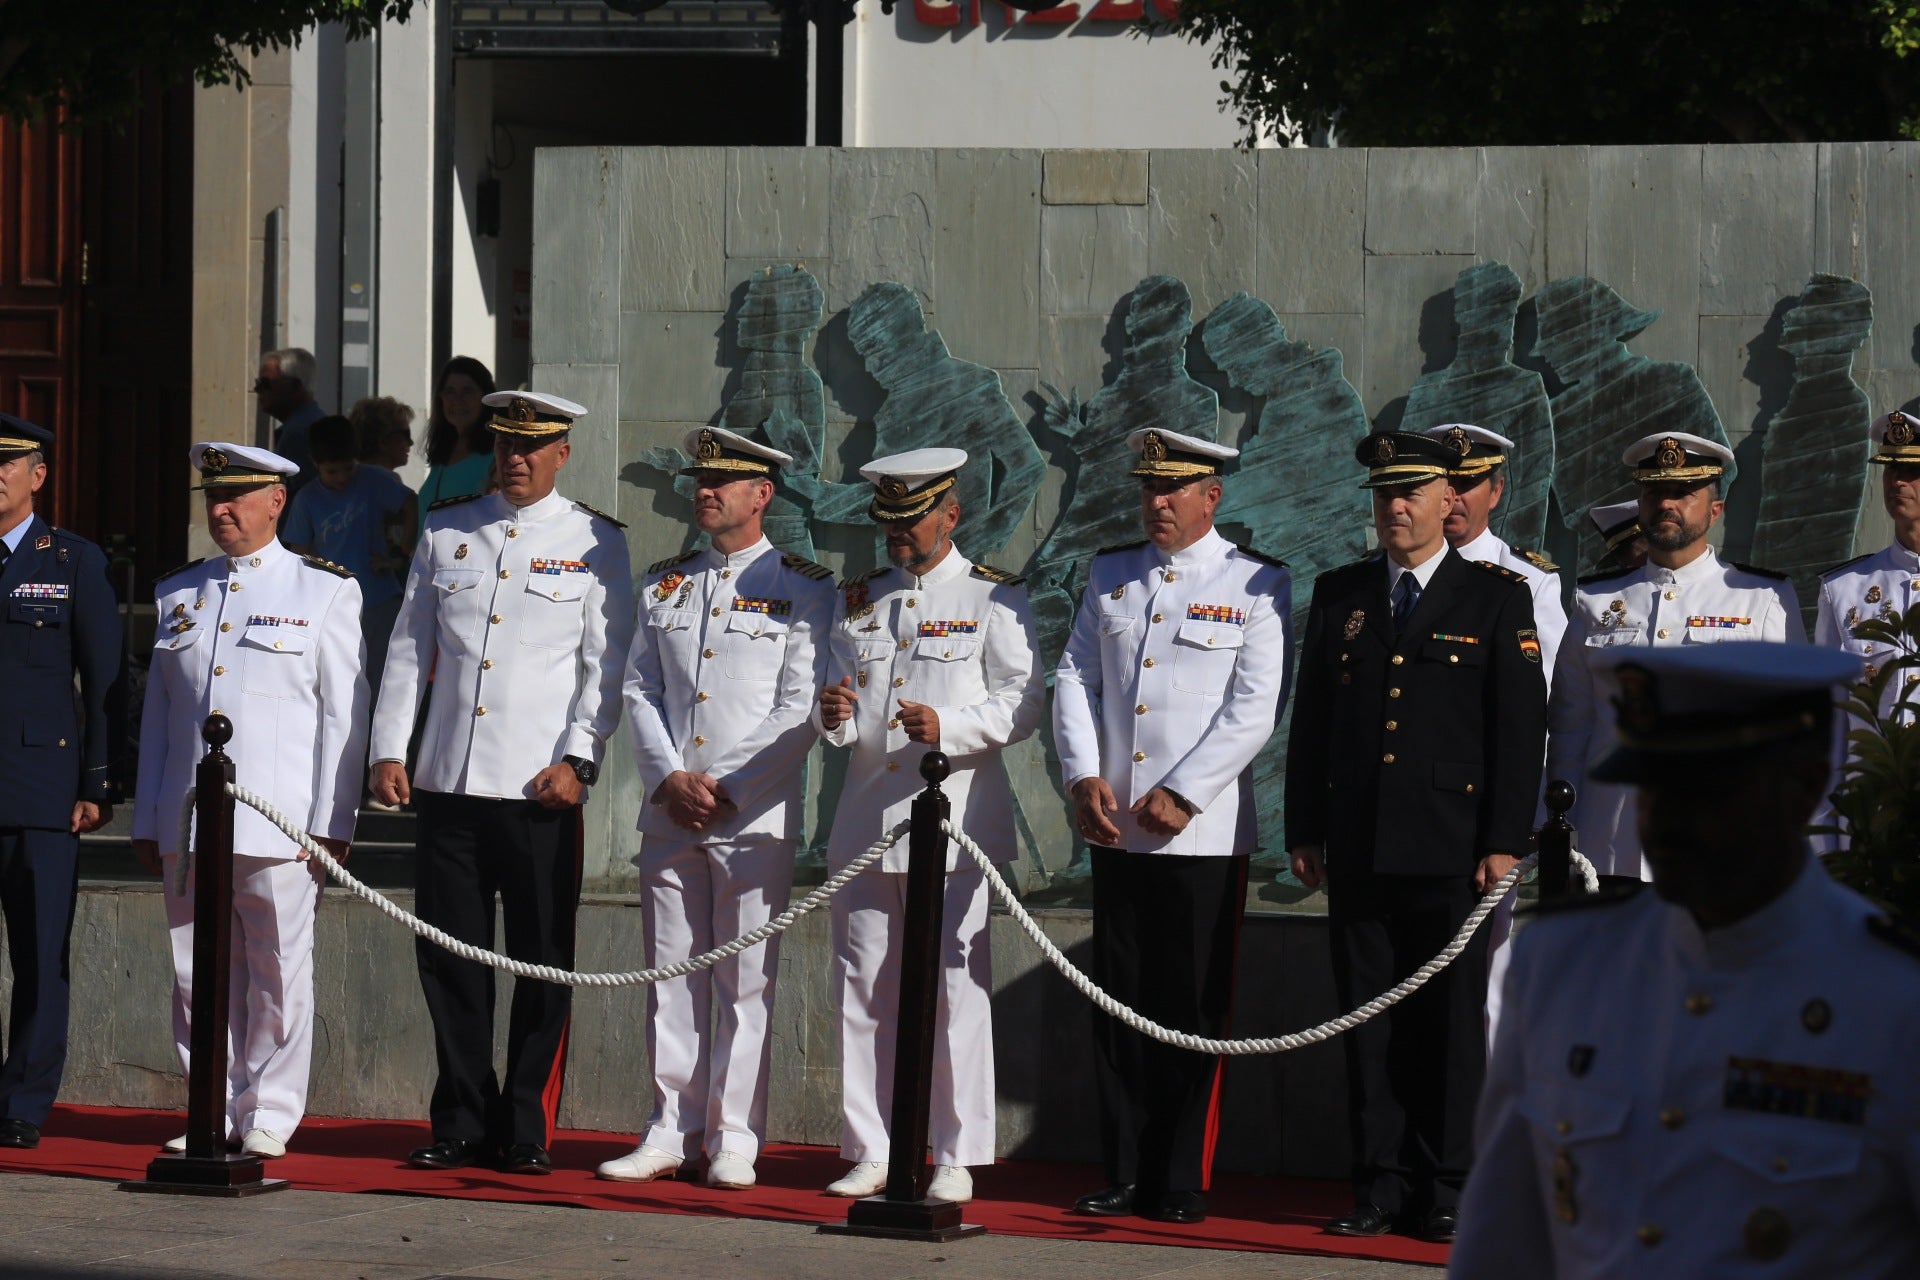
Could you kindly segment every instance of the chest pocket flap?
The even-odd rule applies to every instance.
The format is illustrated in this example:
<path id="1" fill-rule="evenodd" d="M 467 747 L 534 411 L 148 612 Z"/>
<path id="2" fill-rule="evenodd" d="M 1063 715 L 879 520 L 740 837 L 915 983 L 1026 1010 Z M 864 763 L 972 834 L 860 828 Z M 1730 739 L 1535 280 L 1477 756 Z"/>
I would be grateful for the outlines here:
<path id="1" fill-rule="evenodd" d="M 1863 1158 L 1864 1140 L 1860 1132 L 1820 1121 L 1796 1118 L 1728 1116 L 1714 1128 L 1710 1143 L 1720 1155 L 1771 1183 L 1784 1184 L 1855 1175 Z"/>
<path id="2" fill-rule="evenodd" d="M 1237 649 L 1244 645 L 1244 632 L 1240 627 L 1197 619 L 1189 619 L 1182 622 L 1176 633 L 1176 642 L 1202 649 Z"/>
<path id="3" fill-rule="evenodd" d="M 204 632 L 202 628 L 196 627 L 176 633 L 169 632 L 163 627 L 156 637 L 154 648 L 158 651 L 179 651 L 186 650 L 197 644 Z"/>
<path id="4" fill-rule="evenodd" d="M 941 661 L 960 661 L 974 656 L 978 651 L 980 642 L 976 636 L 969 635 L 922 636 L 915 641 L 914 657 Z"/>
<path id="5" fill-rule="evenodd" d="M 751 637 L 779 638 L 786 635 L 790 625 L 788 619 L 771 615 L 737 610 L 731 610 L 728 615 L 725 626 L 725 631 Z"/>
<path id="6" fill-rule="evenodd" d="M 482 579 L 482 571 L 478 569 L 447 568 L 434 570 L 432 584 L 443 593 L 450 595 L 476 587 Z"/>
<path id="7" fill-rule="evenodd" d="M 576 572 L 565 572 L 557 574 L 530 574 L 526 590 L 530 594 L 546 600 L 568 602 L 581 600 L 587 591 L 591 574 Z"/>
<path id="8" fill-rule="evenodd" d="M 8 616 L 10 620 L 37 626 L 58 626 L 64 618 L 65 603 L 57 600 L 26 597 L 11 597 L 8 601 Z"/>
<path id="9" fill-rule="evenodd" d="M 1643 630 L 1637 626 L 1611 627 L 1589 632 L 1585 637 L 1585 646 L 1590 647 L 1602 648 L 1622 645 L 1633 645 L 1643 643 Z"/>
<path id="10" fill-rule="evenodd" d="M 856 661 L 863 663 L 881 660 L 891 655 L 894 651 L 894 642 L 885 638 L 878 640 L 858 640 L 852 646 Z"/>
<path id="11" fill-rule="evenodd" d="M 1126 633 L 1133 629 L 1135 622 L 1133 614 L 1102 612 L 1099 620 L 1100 634 L 1104 636 L 1114 636 Z"/>
<path id="12" fill-rule="evenodd" d="M 648 621 L 651 626 L 663 631 L 671 631 L 694 627 L 699 615 L 691 610 L 668 608 L 656 608 L 649 611 Z"/>
<path id="13" fill-rule="evenodd" d="M 1422 642 L 1420 652 L 1423 659 L 1458 666 L 1477 666 L 1486 664 L 1486 647 L 1485 643 L 1469 643 L 1433 638 Z"/>
<path id="14" fill-rule="evenodd" d="M 240 643 L 247 648 L 290 654 L 304 654 L 310 646 L 311 638 L 307 631 L 298 628 L 284 627 L 250 626 L 243 632 Z"/>
<path id="15" fill-rule="evenodd" d="M 1624 1129 L 1632 1105 L 1628 1099 L 1589 1089 L 1563 1086 L 1530 1091 L 1522 1100 L 1520 1109 L 1547 1142 L 1557 1145 L 1569 1145 L 1617 1137 Z"/>

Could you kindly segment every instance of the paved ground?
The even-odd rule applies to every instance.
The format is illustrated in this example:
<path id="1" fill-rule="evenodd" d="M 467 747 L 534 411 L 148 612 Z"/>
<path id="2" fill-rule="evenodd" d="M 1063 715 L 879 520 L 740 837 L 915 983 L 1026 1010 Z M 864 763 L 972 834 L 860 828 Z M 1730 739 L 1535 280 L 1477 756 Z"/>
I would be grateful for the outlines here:
<path id="1" fill-rule="evenodd" d="M 1396 1264 L 1249 1253 L 990 1236 L 935 1246 L 821 1236 L 808 1227 L 740 1219 L 608 1212 L 514 1204 L 288 1191 L 241 1201 L 133 1195 L 100 1181 L 16 1175 L 0 1180 L 0 1275 L 12 1280 L 101 1280 L 105 1277 L 199 1280 L 215 1277 L 258 1277 L 262 1280 L 404 1280 L 458 1276 L 497 1280 L 588 1280 L 597 1276 L 662 1280 L 755 1280 L 762 1277 L 832 1280 L 909 1280 L 917 1278 L 1043 1277 L 1047 1280 L 1222 1280 L 1250 1277 L 1294 1280 L 1437 1280 L 1438 1269 Z"/>

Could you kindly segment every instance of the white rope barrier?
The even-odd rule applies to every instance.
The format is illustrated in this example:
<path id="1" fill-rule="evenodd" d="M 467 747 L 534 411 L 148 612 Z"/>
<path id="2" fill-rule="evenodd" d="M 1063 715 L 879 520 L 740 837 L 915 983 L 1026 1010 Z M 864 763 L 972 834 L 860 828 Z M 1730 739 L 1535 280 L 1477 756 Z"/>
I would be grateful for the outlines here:
<path id="1" fill-rule="evenodd" d="M 1201 1037 L 1168 1028 L 1137 1013 L 1104 991 L 1066 957 L 1022 905 L 987 854 L 951 821 L 942 821 L 942 831 L 973 859 L 1012 917 L 1053 967 L 1098 1008 L 1131 1028 L 1163 1043 L 1209 1055 L 1242 1056 L 1284 1052 L 1326 1041 L 1374 1017 L 1427 983 L 1463 951 L 1477 928 L 1538 862 L 1537 853 L 1521 860 L 1480 900 L 1448 945 L 1397 986 L 1353 1010 L 1307 1030 L 1277 1037 L 1224 1040 Z M 419 918 L 351 875 L 326 849 L 251 790 L 229 783 L 227 789 L 237 801 L 259 812 L 326 870 L 341 886 L 418 935 L 453 954 L 522 977 L 563 985 L 607 988 L 648 984 L 700 971 L 790 928 L 800 917 L 816 909 L 906 836 L 911 824 L 903 822 L 802 899 L 766 923 L 697 957 L 654 969 L 616 973 L 585 973 L 526 963 L 458 940 Z M 189 788 L 183 799 L 175 893 L 184 895 L 191 866 L 191 832 L 195 791 Z M 1589 893 L 1599 890 L 1596 869 L 1576 850 L 1571 855 Z"/>
<path id="2" fill-rule="evenodd" d="M 1521 860 L 1481 899 L 1451 942 L 1399 985 L 1356 1009 L 1307 1030 L 1273 1038 L 1222 1040 L 1197 1036 L 1164 1027 L 1129 1008 L 1104 991 L 1062 953 L 1019 902 L 988 856 L 950 821 L 943 821 L 941 829 L 971 856 L 1014 919 L 1047 959 L 1070 983 L 1101 1010 L 1156 1041 L 1208 1055 L 1242 1056 L 1285 1052 L 1328 1040 L 1376 1016 L 1425 984 L 1462 952 L 1482 922 L 1538 861 L 1537 853 Z M 1597 872 L 1586 858 L 1574 850 L 1572 857 L 1590 893 L 1599 890 Z"/>
<path id="3" fill-rule="evenodd" d="M 790 928 L 799 918 L 816 909 L 901 840 L 910 828 L 904 821 L 886 837 L 874 843 L 800 901 L 762 925 L 703 954 L 654 969 L 614 973 L 586 973 L 527 963 L 464 942 L 425 922 L 353 876 L 319 844 L 256 793 L 230 782 L 226 787 L 235 800 L 259 812 L 324 868 L 342 887 L 418 935 L 453 954 L 525 978 L 574 987 L 609 988 L 649 984 L 706 970 L 726 957 L 740 953 Z M 190 832 L 195 792 L 189 788 L 183 802 L 179 861 L 175 893 L 184 894 L 190 866 Z"/>

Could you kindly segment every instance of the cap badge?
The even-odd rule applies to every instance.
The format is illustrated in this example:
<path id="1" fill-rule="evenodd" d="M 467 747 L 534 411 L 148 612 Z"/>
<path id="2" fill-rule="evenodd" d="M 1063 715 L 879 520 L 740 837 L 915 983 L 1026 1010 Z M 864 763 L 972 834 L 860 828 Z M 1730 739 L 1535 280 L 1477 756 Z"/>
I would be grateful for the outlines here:
<path id="1" fill-rule="evenodd" d="M 1685 452 L 1678 441 L 1670 436 L 1661 440 L 1657 448 L 1656 459 L 1660 467 L 1669 469 L 1680 467 L 1685 459 Z"/>
<path id="2" fill-rule="evenodd" d="M 229 456 L 222 450 L 215 448 L 207 448 L 202 455 L 202 466 L 204 470 L 218 471 L 226 469 L 230 462 Z"/>
<path id="3" fill-rule="evenodd" d="M 1896 446 L 1908 446 L 1915 441 L 1914 421 L 1902 413 L 1896 413 L 1891 416 L 1885 435 L 1885 443 Z"/>
<path id="4" fill-rule="evenodd" d="M 1157 431 L 1149 431 L 1144 438 L 1141 452 L 1143 461 L 1151 463 L 1165 462 L 1167 455 L 1166 446 Z"/>
<path id="5" fill-rule="evenodd" d="M 508 410 L 508 416 L 514 423 L 529 424 L 536 421 L 536 409 L 532 402 L 524 398 L 516 397 L 511 403 Z"/>
<path id="6" fill-rule="evenodd" d="M 886 477 L 879 482 L 878 490 L 882 498 L 889 502 L 898 502 L 903 500 L 908 496 L 909 488 L 905 482 L 895 477 Z"/>
<path id="7" fill-rule="evenodd" d="M 1371 455 L 1372 465 L 1382 466 L 1393 461 L 1396 455 L 1396 450 L 1392 440 L 1383 435 L 1376 438 L 1373 446 Z"/>
<path id="8" fill-rule="evenodd" d="M 1465 431 L 1458 427 L 1454 427 L 1447 432 L 1444 439 L 1446 445 L 1464 457 L 1470 452 L 1471 442 Z"/>
<path id="9" fill-rule="evenodd" d="M 1651 734 L 1658 725 L 1659 715 L 1655 676 L 1645 668 L 1636 666 L 1623 666 L 1618 673 L 1621 695 L 1616 701 L 1619 726 L 1630 734 L 1643 735 Z"/>
<path id="10" fill-rule="evenodd" d="M 719 460 L 723 456 L 722 446 L 710 430 L 703 430 L 698 439 L 696 448 L 697 460 L 703 462 Z"/>

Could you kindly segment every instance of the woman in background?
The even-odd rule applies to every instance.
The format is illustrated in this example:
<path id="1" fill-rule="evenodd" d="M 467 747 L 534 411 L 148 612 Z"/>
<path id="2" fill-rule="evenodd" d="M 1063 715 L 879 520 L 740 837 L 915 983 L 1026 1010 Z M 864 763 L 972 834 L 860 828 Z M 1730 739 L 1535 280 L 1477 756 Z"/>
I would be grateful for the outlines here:
<path id="1" fill-rule="evenodd" d="M 433 503 L 447 498 L 465 496 L 481 492 L 493 459 L 492 435 L 482 397 L 496 390 L 492 374 L 484 364 L 470 356 L 455 356 L 447 362 L 437 377 L 427 425 L 428 475 L 419 493 L 418 534 Z"/>

